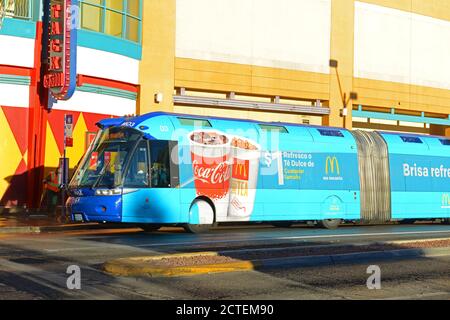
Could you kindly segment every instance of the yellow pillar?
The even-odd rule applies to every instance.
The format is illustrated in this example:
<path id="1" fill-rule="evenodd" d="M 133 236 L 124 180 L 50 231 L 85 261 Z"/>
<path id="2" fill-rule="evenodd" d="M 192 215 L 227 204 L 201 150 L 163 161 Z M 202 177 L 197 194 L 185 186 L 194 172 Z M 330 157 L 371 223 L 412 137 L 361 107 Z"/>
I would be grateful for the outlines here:
<path id="1" fill-rule="evenodd" d="M 433 135 L 444 136 L 449 137 L 450 135 L 450 127 L 448 127 L 437 125 L 430 125 L 430 134 Z"/>
<path id="2" fill-rule="evenodd" d="M 331 44 L 331 59 L 339 61 L 337 70 L 341 81 L 342 91 L 348 95 L 353 88 L 354 43 L 354 0 L 332 0 Z M 348 114 L 345 118 L 345 125 L 344 120 L 339 111 L 343 108 L 343 104 L 340 92 L 335 68 L 330 68 L 330 94 L 329 105 L 331 110 L 331 114 L 323 119 L 324 125 L 352 128 L 352 101 L 348 105 Z"/>
<path id="3" fill-rule="evenodd" d="M 176 7 L 175 0 L 145 0 L 143 4 L 142 48 L 142 59 L 140 65 L 139 76 L 140 88 L 137 111 L 140 114 L 157 111 L 164 111 L 169 112 L 173 111 L 174 70 L 175 66 L 175 44 L 176 22 Z M 155 95 L 161 93 L 163 98 L 162 102 L 156 102 Z"/>

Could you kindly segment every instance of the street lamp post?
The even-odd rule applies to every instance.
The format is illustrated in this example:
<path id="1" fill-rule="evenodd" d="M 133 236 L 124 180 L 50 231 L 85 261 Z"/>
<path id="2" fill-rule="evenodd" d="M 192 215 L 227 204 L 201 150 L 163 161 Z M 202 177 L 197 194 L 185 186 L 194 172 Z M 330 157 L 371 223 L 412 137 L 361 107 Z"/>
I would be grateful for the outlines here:
<path id="1" fill-rule="evenodd" d="M 347 93 L 343 92 L 343 91 L 338 70 L 338 61 L 336 60 L 331 59 L 329 62 L 329 66 L 334 69 L 336 70 L 336 74 L 338 82 L 339 89 L 342 101 L 343 107 L 341 111 L 341 115 L 343 118 L 343 126 L 345 129 L 346 125 L 346 120 L 348 113 L 348 107 L 347 109 L 348 103 L 352 100 L 357 100 L 358 98 L 358 93 L 351 91 L 347 99 Z"/>

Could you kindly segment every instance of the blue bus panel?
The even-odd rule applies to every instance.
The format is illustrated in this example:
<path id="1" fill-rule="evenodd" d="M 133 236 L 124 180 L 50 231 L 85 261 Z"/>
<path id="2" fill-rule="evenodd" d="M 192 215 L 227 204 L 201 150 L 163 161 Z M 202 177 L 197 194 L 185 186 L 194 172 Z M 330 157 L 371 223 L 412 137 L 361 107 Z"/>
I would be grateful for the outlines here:
<path id="1" fill-rule="evenodd" d="M 351 132 L 344 129 L 273 122 L 269 123 L 243 120 L 161 113 L 153 113 L 131 118 L 107 119 L 97 124 L 102 130 L 99 139 L 82 161 L 71 185 L 71 196 L 68 202 L 74 219 L 76 214 L 86 221 L 107 221 L 133 223 L 174 224 L 198 224 L 204 218 L 202 208 L 194 207 L 195 199 L 203 199 L 213 206 L 216 222 L 255 221 L 294 221 L 335 219 L 356 220 L 361 219 L 360 186 L 357 143 Z M 442 142 L 442 138 L 406 134 L 380 133 L 388 147 L 389 155 L 393 219 L 405 219 L 450 218 L 450 146 Z M 83 176 L 88 173 L 92 176 L 90 188 L 81 188 Z M 98 187 L 98 182 L 105 180 L 108 175 L 111 186 Z M 143 184 L 129 186 L 130 181 Z M 119 134 L 123 130 L 127 135 Z"/>
<path id="2" fill-rule="evenodd" d="M 446 218 L 450 217 L 450 205 L 447 200 L 450 194 L 450 147 L 440 143 L 439 137 L 422 136 L 407 134 L 399 134 L 383 133 L 382 135 L 388 144 L 390 168 L 392 200 L 392 217 L 395 219 L 407 219 Z"/>

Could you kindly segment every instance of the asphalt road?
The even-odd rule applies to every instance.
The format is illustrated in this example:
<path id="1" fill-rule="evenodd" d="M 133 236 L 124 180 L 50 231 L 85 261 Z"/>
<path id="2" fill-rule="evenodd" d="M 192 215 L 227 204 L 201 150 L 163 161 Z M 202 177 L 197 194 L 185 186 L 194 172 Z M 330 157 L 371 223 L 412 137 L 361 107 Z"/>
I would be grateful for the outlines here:
<path id="1" fill-rule="evenodd" d="M 332 231 L 303 226 L 286 229 L 267 227 L 234 227 L 220 228 L 207 235 L 184 234 L 181 229 L 170 228 L 154 233 L 145 233 L 137 229 L 75 231 L 59 233 L 0 236 L 0 299 L 450 299 L 450 257 L 421 258 L 398 261 L 376 261 L 372 263 L 381 268 L 381 290 L 367 290 L 367 264 L 339 265 L 308 268 L 288 268 L 170 278 L 136 278 L 116 277 L 103 273 L 99 267 L 106 261 L 117 258 L 170 253 L 215 250 L 239 250 L 253 248 L 337 244 L 357 244 L 379 241 L 450 238 L 450 226 L 434 224 L 402 226 L 398 225 L 380 226 L 348 226 Z M 81 272 L 81 290 L 68 290 L 66 283 L 68 277 L 67 268 L 72 265 L 80 266 Z"/>

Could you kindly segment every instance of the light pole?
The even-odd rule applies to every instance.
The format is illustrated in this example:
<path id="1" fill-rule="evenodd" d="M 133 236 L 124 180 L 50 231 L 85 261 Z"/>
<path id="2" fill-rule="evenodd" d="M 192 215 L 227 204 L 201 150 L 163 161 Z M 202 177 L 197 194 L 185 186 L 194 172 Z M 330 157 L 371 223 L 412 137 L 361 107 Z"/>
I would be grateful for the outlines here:
<path id="1" fill-rule="evenodd" d="M 339 89 L 343 105 L 343 109 L 341 111 L 341 115 L 343 118 L 343 126 L 345 129 L 346 125 L 346 118 L 348 114 L 348 107 L 347 109 L 348 103 L 352 100 L 357 100 L 359 95 L 355 92 L 350 92 L 348 98 L 347 97 L 347 93 L 343 92 L 343 91 L 338 70 L 338 61 L 336 60 L 331 59 L 329 62 L 329 66 L 334 69 L 336 70 L 336 74 L 338 82 Z"/>

